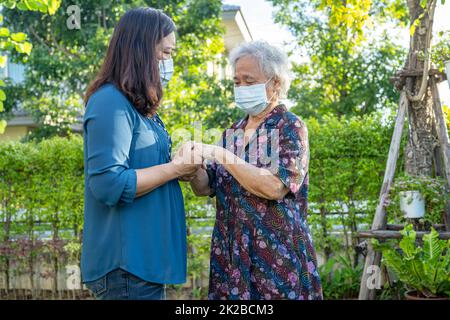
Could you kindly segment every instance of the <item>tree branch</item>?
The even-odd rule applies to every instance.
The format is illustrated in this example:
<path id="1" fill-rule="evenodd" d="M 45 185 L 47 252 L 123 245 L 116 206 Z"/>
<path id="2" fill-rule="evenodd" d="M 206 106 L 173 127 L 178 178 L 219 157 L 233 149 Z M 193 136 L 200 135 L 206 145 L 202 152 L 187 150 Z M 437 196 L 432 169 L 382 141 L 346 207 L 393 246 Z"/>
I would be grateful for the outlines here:
<path id="1" fill-rule="evenodd" d="M 49 52 L 56 48 L 57 49 L 63 52 L 67 55 L 73 58 L 80 59 L 82 58 L 78 55 L 71 52 L 66 48 L 58 44 L 56 40 L 53 38 L 51 38 L 53 46 L 45 41 L 45 40 L 36 33 L 33 28 L 28 27 L 27 29 L 42 45 L 46 47 Z"/>
<path id="2" fill-rule="evenodd" d="M 43 39 L 35 32 L 33 28 L 28 27 L 27 29 L 29 34 L 30 32 L 42 45 L 46 47 L 49 52 L 51 51 L 51 47 L 46 43 L 44 39 Z"/>
<path id="3" fill-rule="evenodd" d="M 56 39 L 52 38 L 52 41 L 56 48 L 63 52 L 67 55 L 71 57 L 76 59 L 80 59 L 81 61 L 81 57 L 80 56 L 69 51 L 66 47 L 62 46 L 57 43 Z"/>
<path id="4" fill-rule="evenodd" d="M 406 93 L 409 100 L 413 102 L 420 101 L 423 97 L 426 91 L 428 84 L 428 75 L 430 66 L 431 56 L 431 45 L 432 29 L 436 4 L 436 0 L 431 0 L 427 9 L 429 18 L 426 24 L 427 31 L 425 43 L 425 52 L 424 50 L 425 58 L 421 86 L 418 94 L 414 96 L 411 93 L 407 88 Z"/>

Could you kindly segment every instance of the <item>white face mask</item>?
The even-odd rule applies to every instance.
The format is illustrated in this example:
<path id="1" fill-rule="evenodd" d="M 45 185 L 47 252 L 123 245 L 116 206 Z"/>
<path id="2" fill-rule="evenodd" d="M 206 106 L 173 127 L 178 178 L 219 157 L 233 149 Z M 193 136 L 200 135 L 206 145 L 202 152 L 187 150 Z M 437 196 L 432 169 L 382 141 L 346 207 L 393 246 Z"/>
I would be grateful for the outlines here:
<path id="1" fill-rule="evenodd" d="M 174 71 L 174 65 L 173 60 L 171 57 L 170 59 L 164 60 L 160 60 L 159 62 L 160 80 L 163 86 L 167 84 L 169 82 L 173 75 Z"/>
<path id="2" fill-rule="evenodd" d="M 244 86 L 234 87 L 235 102 L 238 108 L 242 110 L 248 114 L 252 116 L 258 115 L 260 113 L 265 110 L 270 100 L 267 97 L 266 88 L 266 84 L 272 79 L 270 79 L 265 83 L 252 85 L 250 86 Z"/>

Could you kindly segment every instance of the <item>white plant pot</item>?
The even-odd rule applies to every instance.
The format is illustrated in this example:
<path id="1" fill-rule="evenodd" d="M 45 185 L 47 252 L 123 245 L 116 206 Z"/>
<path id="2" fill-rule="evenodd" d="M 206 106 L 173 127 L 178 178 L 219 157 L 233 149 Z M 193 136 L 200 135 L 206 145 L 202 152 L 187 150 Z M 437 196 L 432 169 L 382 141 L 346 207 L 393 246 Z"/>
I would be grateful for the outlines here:
<path id="1" fill-rule="evenodd" d="M 418 191 L 403 191 L 399 193 L 400 199 L 400 209 L 404 214 L 406 218 L 422 218 L 425 213 L 425 202 L 420 192 Z"/>
<path id="2" fill-rule="evenodd" d="M 444 62 L 444 63 L 446 71 L 447 79 L 447 81 L 450 89 L 450 60 L 447 61 Z"/>

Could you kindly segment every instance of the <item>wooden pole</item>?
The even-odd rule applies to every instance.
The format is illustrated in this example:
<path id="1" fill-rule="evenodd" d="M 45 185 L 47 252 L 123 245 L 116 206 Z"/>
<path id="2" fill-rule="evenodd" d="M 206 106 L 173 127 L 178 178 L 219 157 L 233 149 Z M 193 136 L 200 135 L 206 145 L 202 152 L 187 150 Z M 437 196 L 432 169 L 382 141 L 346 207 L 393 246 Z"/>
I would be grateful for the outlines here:
<path id="1" fill-rule="evenodd" d="M 386 217 L 385 202 L 387 199 L 388 193 L 394 178 L 397 161 L 399 154 L 401 140 L 405 119 L 405 114 L 409 103 L 405 90 L 401 92 L 398 111 L 395 125 L 390 147 L 388 157 L 384 179 L 380 194 L 379 201 L 376 210 L 372 226 L 372 230 L 380 230 L 386 228 Z M 368 282 L 370 275 L 370 270 L 372 270 L 373 266 L 380 266 L 381 260 L 381 254 L 375 251 L 371 243 L 369 241 L 367 248 L 367 253 L 360 286 L 359 299 L 362 300 L 373 300 L 375 297 L 375 288 L 369 287 Z"/>
<path id="2" fill-rule="evenodd" d="M 440 146 L 440 150 L 442 151 L 443 164 L 448 187 L 450 187 L 450 155 L 449 138 L 446 123 L 445 116 L 442 107 L 435 77 L 431 77 L 430 80 L 433 99 L 433 108 L 435 119 L 437 133 Z M 447 203 L 446 215 L 444 219 L 447 231 L 450 231 L 450 203 Z"/>
<path id="3" fill-rule="evenodd" d="M 387 224 L 385 230 L 389 230 L 398 231 L 403 230 L 405 226 L 404 224 Z M 436 230 L 438 231 L 445 230 L 445 225 L 443 224 L 433 224 L 432 227 Z"/>
<path id="4" fill-rule="evenodd" d="M 441 149 L 443 154 L 444 166 L 446 175 L 447 183 L 450 187 L 450 157 L 449 138 L 444 114 L 440 100 L 439 94 L 437 86 L 436 81 L 433 76 L 430 78 L 433 101 L 433 109 L 437 126 L 438 137 Z"/>
<path id="5" fill-rule="evenodd" d="M 357 236 L 360 238 L 367 238 L 388 239 L 401 239 L 402 237 L 400 231 L 394 230 L 374 230 L 372 231 L 366 231 L 358 232 Z M 450 232 L 439 232 L 439 238 L 445 240 L 450 239 Z M 416 231 L 417 238 L 422 238 L 425 234 L 429 234 L 431 232 L 425 231 Z"/>

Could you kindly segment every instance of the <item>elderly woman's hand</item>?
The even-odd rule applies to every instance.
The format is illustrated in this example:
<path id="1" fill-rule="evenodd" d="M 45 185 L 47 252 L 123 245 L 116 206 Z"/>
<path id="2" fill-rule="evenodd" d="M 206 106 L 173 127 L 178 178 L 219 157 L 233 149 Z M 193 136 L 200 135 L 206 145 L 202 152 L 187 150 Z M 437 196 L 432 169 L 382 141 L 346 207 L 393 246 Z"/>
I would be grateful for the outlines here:
<path id="1" fill-rule="evenodd" d="M 174 166 L 176 170 L 177 176 L 183 181 L 188 181 L 195 176 L 195 174 L 202 164 L 203 160 L 201 154 L 196 146 L 194 142 L 187 142 L 176 152 L 171 162 Z"/>
<path id="2" fill-rule="evenodd" d="M 178 177 L 179 181 L 186 182 L 190 182 L 194 179 L 196 178 L 202 168 L 203 170 L 204 168 L 203 164 L 195 173 L 189 174 L 182 176 Z"/>
<path id="3" fill-rule="evenodd" d="M 195 150 L 199 152 L 204 160 L 216 160 L 223 148 L 219 147 L 219 146 L 207 144 L 199 143 L 194 143 L 195 145 Z"/>
<path id="4" fill-rule="evenodd" d="M 196 163 L 200 165 L 199 166 L 195 172 L 191 172 L 182 176 L 179 177 L 179 180 L 185 182 L 189 182 L 196 178 L 199 173 L 201 170 L 201 168 L 206 169 L 204 160 L 207 159 L 212 159 L 210 158 L 203 157 L 202 150 L 203 149 L 208 152 L 212 152 L 211 148 L 209 147 L 215 147 L 200 143 L 197 143 L 192 141 L 187 143 L 183 146 L 189 148 L 189 152 L 192 156 L 192 157 L 196 159 Z"/>

